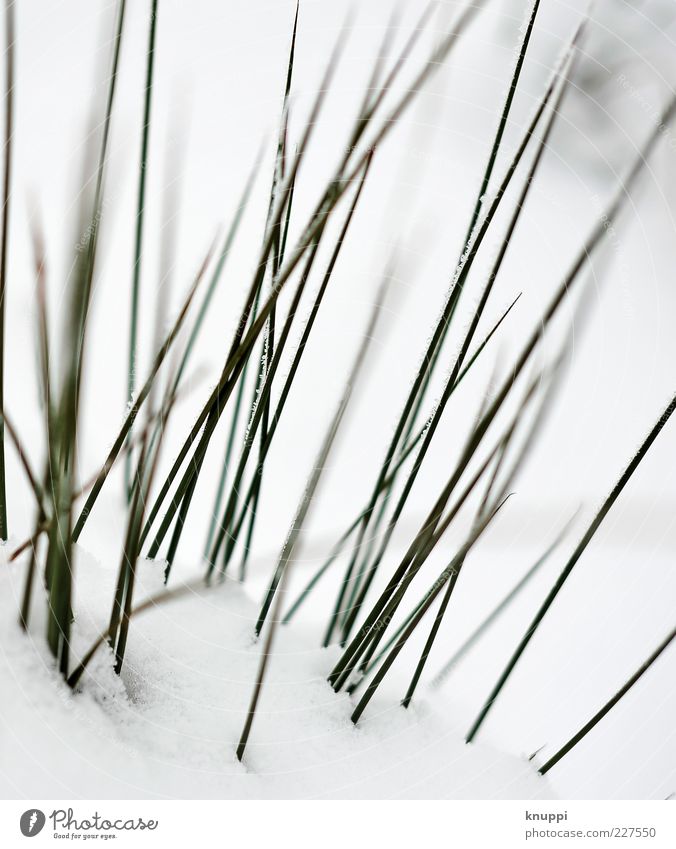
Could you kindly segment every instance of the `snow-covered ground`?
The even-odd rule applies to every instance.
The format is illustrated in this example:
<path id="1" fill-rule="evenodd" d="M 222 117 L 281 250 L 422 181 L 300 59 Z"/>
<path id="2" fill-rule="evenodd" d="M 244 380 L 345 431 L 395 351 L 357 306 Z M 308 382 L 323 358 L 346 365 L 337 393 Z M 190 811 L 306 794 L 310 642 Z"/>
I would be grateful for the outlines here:
<path id="1" fill-rule="evenodd" d="M 102 649 L 79 693 L 74 696 L 54 671 L 39 626 L 31 639 L 17 629 L 14 613 L 22 569 L 5 570 L 2 577 L 0 690 L 5 694 L 0 741 L 0 797 L 5 798 L 432 798 L 552 798 L 551 788 L 528 761 L 483 745 L 465 746 L 449 705 L 440 698 L 405 711 L 395 704 L 377 703 L 357 728 L 351 723 L 349 698 L 335 694 L 325 680 L 337 651 L 316 649 L 316 644 L 284 627 L 278 641 L 244 763 L 235 759 L 235 749 L 247 710 L 260 657 L 260 646 L 253 642 L 252 631 L 258 609 L 240 586 L 230 582 L 157 607 L 134 621 L 133 635 L 122 681 L 113 674 L 111 657 Z M 79 550 L 78 625 L 74 645 L 84 648 L 100 633 L 113 587 L 113 574 Z M 161 586 L 162 563 L 147 563 L 139 576 L 142 588 L 151 593 Z"/>

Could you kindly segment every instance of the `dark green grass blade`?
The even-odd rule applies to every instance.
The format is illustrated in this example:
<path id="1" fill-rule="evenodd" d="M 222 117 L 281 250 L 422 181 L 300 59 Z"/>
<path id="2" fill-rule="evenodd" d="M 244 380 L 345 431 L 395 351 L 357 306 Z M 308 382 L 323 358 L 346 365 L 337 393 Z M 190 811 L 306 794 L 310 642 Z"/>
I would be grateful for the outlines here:
<path id="1" fill-rule="evenodd" d="M 390 623 L 407 589 L 427 558 L 474 491 L 493 460 L 502 442 L 502 438 L 489 453 L 472 476 L 444 519 L 439 530 L 437 528 L 448 499 L 456 484 L 457 470 L 452 475 L 406 552 L 394 574 L 357 634 L 332 671 L 328 679 L 336 691 L 344 686 L 355 669 L 360 658 L 367 649 L 375 650 Z"/>
<path id="2" fill-rule="evenodd" d="M 0 409 L 4 409 L 5 329 L 6 298 L 10 205 L 10 192 L 12 167 L 13 119 L 14 85 L 14 45 L 15 39 L 14 0 L 5 0 L 5 40 L 6 44 L 5 61 L 5 133 L 2 222 L 2 241 L 0 247 Z M 4 423 L 0 421 L 0 539 L 5 542 L 8 537 L 6 481 L 5 472 Z"/>
<path id="3" fill-rule="evenodd" d="M 523 576 L 461 645 L 432 679 L 431 686 L 436 689 L 441 686 L 453 670 L 474 646 L 479 642 L 481 638 L 493 625 L 546 563 L 562 541 L 577 515 L 577 510 L 575 515 L 568 520 L 563 528 L 546 550 L 527 571 Z"/>
<path id="4" fill-rule="evenodd" d="M 594 536 L 608 513 L 666 423 L 676 408 L 676 395 L 670 402 L 636 453 L 604 502 L 540 608 L 499 678 L 467 735 L 467 742 L 472 742 L 515 667 L 562 587 Z"/>
<path id="5" fill-rule="evenodd" d="M 447 587 L 421 655 L 402 703 L 403 707 L 408 708 L 412 699 L 423 671 L 425 667 L 456 585 L 459 575 L 465 563 L 464 559 L 458 563 L 455 571 L 447 583 Z M 475 521 L 479 521 L 491 509 L 489 505 L 491 494 L 503 465 L 520 420 L 531 398 L 540 384 L 539 376 L 531 385 L 524 401 L 512 424 L 505 435 L 496 454 L 496 462 L 477 513 Z M 512 475 L 508 475 L 497 498 L 501 500 L 506 494 L 506 489 L 510 484 Z M 531 444 L 533 430 L 538 426 L 537 415 L 526 443 Z M 517 460 L 512 469 L 516 469 L 521 465 Z M 441 527 L 438 532 L 442 532 Z"/>
<path id="6" fill-rule="evenodd" d="M 669 646 L 676 637 L 676 627 L 670 633 L 651 655 L 610 700 L 563 746 L 538 770 L 541 775 L 545 774 L 554 766 L 584 738 L 612 709 L 629 691 Z"/>
<path id="7" fill-rule="evenodd" d="M 445 517 L 441 516 L 451 495 L 467 467 L 467 462 L 459 463 L 409 548 L 408 552 L 380 597 L 361 630 L 363 638 L 354 640 L 334 671 L 331 679 L 337 689 L 346 683 L 360 656 L 364 654 L 359 670 L 363 672 L 382 639 L 398 608 L 409 585 L 449 527 L 496 457 L 496 466 L 500 467 L 505 451 L 534 397 L 540 381 L 535 378 L 531 383 L 510 423 Z M 487 510 L 488 495 L 493 483 L 494 474 L 490 480 L 474 523 L 479 527 Z M 468 441 L 465 454 L 469 458 L 477 452 L 478 444 L 473 434 Z M 494 499 L 494 504 L 505 496 L 511 479 L 508 477 L 501 491 Z M 461 567 L 463 561 L 459 561 L 457 568 Z M 342 667 L 341 675 L 335 673 Z"/>
<path id="8" fill-rule="evenodd" d="M 150 134 L 156 35 L 158 11 L 158 0 L 152 0 L 151 7 L 146 60 L 146 76 L 144 94 L 144 112 L 142 129 L 137 201 L 133 274 L 132 279 L 129 348 L 128 357 L 128 404 L 133 406 L 136 383 L 138 320 L 138 313 L 143 242 L 143 232 L 146 201 L 146 186 L 149 152 L 149 138 Z M 125 480 L 128 497 L 130 493 L 131 454 L 128 454 L 125 463 Z"/>

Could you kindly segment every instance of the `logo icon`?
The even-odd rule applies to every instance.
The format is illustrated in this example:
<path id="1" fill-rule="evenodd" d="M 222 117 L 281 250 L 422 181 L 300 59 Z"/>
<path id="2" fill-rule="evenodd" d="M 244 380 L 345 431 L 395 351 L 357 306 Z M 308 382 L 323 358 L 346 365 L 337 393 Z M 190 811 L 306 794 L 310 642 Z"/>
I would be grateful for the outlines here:
<path id="1" fill-rule="evenodd" d="M 46 820 L 45 814 L 40 809 L 29 809 L 23 813 L 20 819 L 20 830 L 25 837 L 32 837 L 37 835 L 44 827 Z"/>

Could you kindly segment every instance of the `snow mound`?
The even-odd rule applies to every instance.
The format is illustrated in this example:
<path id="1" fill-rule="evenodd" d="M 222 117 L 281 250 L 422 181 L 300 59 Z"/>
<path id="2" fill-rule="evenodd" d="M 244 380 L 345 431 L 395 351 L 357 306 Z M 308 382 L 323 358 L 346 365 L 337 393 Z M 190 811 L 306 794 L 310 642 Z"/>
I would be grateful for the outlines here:
<path id="1" fill-rule="evenodd" d="M 258 607 L 234 582 L 204 589 L 149 610 L 133 620 L 122 678 L 115 677 L 108 649 L 100 649 L 75 695 L 55 673 L 44 639 L 43 598 L 35 606 L 28 635 L 19 630 L 16 613 L 23 579 L 23 568 L 4 565 L 0 585 L 0 791 L 3 798 L 450 798 L 457 799 L 552 798 L 551 788 L 529 763 L 482 745 L 465 745 L 445 703 L 424 693 L 408 711 L 389 700 L 374 700 L 357 728 L 350 722 L 351 699 L 334 693 L 325 680 L 337 651 L 321 649 L 289 628 L 280 628 L 243 764 L 234 753 L 252 692 L 261 646 L 252 637 Z M 80 657 L 106 622 L 113 575 L 80 549 L 77 558 L 77 625 L 73 640 L 73 656 Z M 139 574 L 140 595 L 156 591 L 164 564 L 143 563 Z"/>

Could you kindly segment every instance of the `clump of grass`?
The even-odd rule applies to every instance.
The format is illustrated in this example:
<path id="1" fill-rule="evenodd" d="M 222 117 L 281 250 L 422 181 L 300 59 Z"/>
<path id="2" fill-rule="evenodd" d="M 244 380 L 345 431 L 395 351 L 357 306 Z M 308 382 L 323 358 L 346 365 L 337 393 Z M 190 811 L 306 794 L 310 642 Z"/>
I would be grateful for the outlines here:
<path id="1" fill-rule="evenodd" d="M 118 674 L 124 666 L 132 617 L 156 603 L 181 596 L 185 585 L 135 606 L 136 565 L 144 550 L 151 559 L 166 554 L 165 581 L 169 581 L 202 474 L 226 410 L 230 423 L 218 459 L 220 475 L 205 548 L 204 586 L 228 573 L 236 553 L 240 552 L 239 580 L 246 578 L 258 507 L 266 483 L 265 465 L 343 250 L 359 220 L 361 202 L 382 145 L 428 79 L 469 33 L 471 23 L 487 3 L 466 3 L 455 23 L 398 95 L 394 89 L 431 17 L 430 5 L 397 55 L 392 57 L 391 31 L 386 32 L 355 120 L 347 129 L 345 149 L 301 227 L 294 198 L 304 178 L 303 167 L 348 32 L 339 36 L 304 124 L 295 138 L 289 119 L 295 57 L 299 38 L 299 4 L 295 8 L 266 214 L 255 265 L 220 373 L 166 473 L 159 468 L 165 431 L 244 216 L 253 187 L 262 169 L 262 155 L 255 159 L 228 229 L 209 248 L 164 338 L 158 312 L 151 370 L 137 392 L 139 310 L 158 4 L 153 0 L 149 25 L 134 240 L 127 380 L 129 407 L 108 455 L 90 482 L 78 481 L 77 444 L 81 381 L 105 190 L 105 173 L 125 14 L 125 0 L 118 4 L 111 72 L 105 101 L 93 193 L 84 192 L 79 226 L 89 237 L 74 261 L 58 357 L 47 314 L 45 249 L 39 228 L 34 231 L 41 378 L 47 460 L 41 479 L 34 471 L 21 436 L 5 412 L 0 361 L 0 537 L 7 538 L 3 434 L 7 429 L 36 501 L 35 533 L 13 555 L 31 548 L 19 621 L 27 629 L 34 582 L 41 563 L 49 597 L 48 642 L 62 675 L 75 688 L 98 648 L 108 642 Z M 408 707 L 417 693 L 444 622 L 453 615 L 457 584 L 489 526 L 506 506 L 515 481 L 555 399 L 567 343 L 554 358 L 545 358 L 543 342 L 566 304 L 581 287 L 584 271 L 620 212 L 676 106 L 671 100 L 602 216 L 582 244 L 545 310 L 523 339 L 519 353 L 475 414 L 457 409 L 466 422 L 463 444 L 446 447 L 449 469 L 437 490 L 427 490 L 425 515 L 375 600 L 371 599 L 423 465 L 430 462 L 444 415 L 517 304 L 518 294 L 483 333 L 490 301 L 565 101 L 587 23 L 575 30 L 512 153 L 505 152 L 505 132 L 515 101 L 541 3 L 531 4 L 509 85 L 478 186 L 460 256 L 450 275 L 445 300 L 380 464 L 368 499 L 289 610 L 283 614 L 289 572 L 305 533 L 322 474 L 365 358 L 380 304 L 378 299 L 263 597 L 254 632 L 263 641 L 255 685 L 235 755 L 242 761 L 248 744 L 279 624 L 289 624 L 319 582 L 345 554 L 345 571 L 322 630 L 324 646 L 337 641 L 343 649 L 328 677 L 335 691 L 360 692 L 351 717 L 357 723 L 406 646 L 428 616 L 432 619 L 423 647 L 407 671 L 402 706 Z M 69 655 L 73 610 L 73 550 L 114 466 L 125 458 L 126 527 L 108 627 L 73 670 Z M 593 521 L 529 628 L 467 736 L 472 741 L 558 592 L 676 406 L 673 399 Z M 0 358 L 4 359 L 4 314 L 11 164 L 13 4 L 8 2 L 5 176 L 0 273 Z M 489 240 L 504 219 L 496 253 L 450 358 L 444 353 Z M 523 588 L 560 543 L 563 532 L 433 679 L 438 684 Z M 408 612 L 404 607 L 436 554 L 463 518 L 470 517 L 469 529 L 444 553 L 444 567 Z M 673 639 L 673 632 L 623 689 L 540 770 L 544 773 L 580 741 L 631 687 Z M 305 315 L 298 348 L 290 355 L 289 338 Z M 442 384 L 438 402 L 426 400 L 436 379 Z M 278 378 L 284 359 L 291 360 L 285 379 Z M 508 163 L 497 181 L 494 171 L 503 158 Z M 47 544 L 42 558 L 38 541 L 44 534 Z M 290 238 L 292 217 L 299 235 Z M 199 306 L 192 307 L 205 280 Z M 307 303 L 316 276 L 320 283 Z"/>

